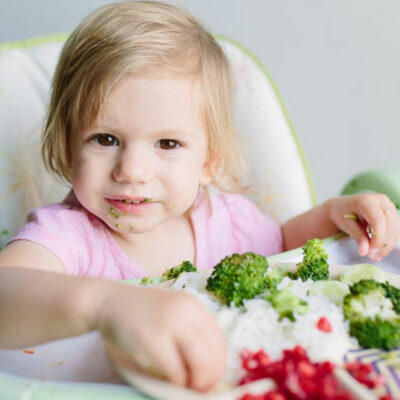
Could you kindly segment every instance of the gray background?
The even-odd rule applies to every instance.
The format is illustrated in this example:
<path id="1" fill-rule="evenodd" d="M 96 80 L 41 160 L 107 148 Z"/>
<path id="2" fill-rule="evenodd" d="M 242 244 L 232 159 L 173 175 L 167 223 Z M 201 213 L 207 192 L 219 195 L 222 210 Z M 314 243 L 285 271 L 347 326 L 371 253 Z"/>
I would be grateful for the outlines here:
<path id="1" fill-rule="evenodd" d="M 400 66 L 400 0 L 179 0 L 170 2 L 180 5 L 197 15 L 212 32 L 223 34 L 239 41 L 256 54 L 267 67 L 280 92 L 307 156 L 316 187 L 318 200 L 322 201 L 338 194 L 343 186 L 353 175 L 366 169 L 399 166 L 397 153 L 400 147 L 399 122 Z M 51 33 L 70 32 L 87 13 L 110 1 L 92 0 L 69 1 L 53 0 L 0 0 L 0 42 L 15 41 Z"/>

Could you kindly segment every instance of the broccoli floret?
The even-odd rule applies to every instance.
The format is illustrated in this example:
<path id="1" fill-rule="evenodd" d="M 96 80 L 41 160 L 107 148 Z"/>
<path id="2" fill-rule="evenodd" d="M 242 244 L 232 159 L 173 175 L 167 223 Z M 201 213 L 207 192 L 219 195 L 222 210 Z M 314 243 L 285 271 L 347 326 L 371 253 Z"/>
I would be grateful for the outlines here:
<path id="1" fill-rule="evenodd" d="M 390 350 L 399 346 L 400 342 L 400 320 L 383 320 L 378 317 L 375 320 L 368 318 L 360 320 L 350 321 L 350 335 L 356 337 L 360 346 L 367 348 L 376 348 Z"/>
<path id="2" fill-rule="evenodd" d="M 266 258 L 260 255 L 255 254 L 251 252 L 240 254 L 235 254 L 226 257 L 218 264 L 214 268 L 213 272 L 207 281 L 206 290 L 211 292 L 226 304 L 230 306 L 232 302 L 238 307 L 243 305 L 243 300 L 253 298 L 264 291 L 266 283 L 265 278 L 265 274 L 268 268 L 268 263 Z"/>
<path id="3" fill-rule="evenodd" d="M 272 292 L 276 291 L 277 289 L 278 284 L 281 282 L 284 277 L 284 275 L 283 271 L 279 268 L 273 268 L 275 269 L 270 269 L 267 273 L 265 279 L 266 283 L 266 287 Z"/>
<path id="4" fill-rule="evenodd" d="M 178 277 L 181 273 L 186 272 L 196 272 L 197 268 L 189 261 L 183 261 L 182 263 L 175 267 L 173 267 L 165 271 L 162 276 L 167 280 L 174 279 Z"/>
<path id="5" fill-rule="evenodd" d="M 400 345 L 400 318 L 391 298 L 399 299 L 397 289 L 387 283 L 382 283 L 372 280 L 361 280 L 350 287 L 350 293 L 344 297 L 343 308 L 345 318 L 350 322 L 350 335 L 356 337 L 360 345 L 367 348 L 373 348 L 392 349 Z"/>
<path id="6" fill-rule="evenodd" d="M 329 277 L 329 265 L 327 261 L 328 257 L 322 240 L 315 238 L 307 241 L 303 248 L 303 261 L 297 264 L 297 271 L 293 273 L 288 273 L 288 276 L 292 279 L 296 279 L 301 278 L 303 282 L 310 278 L 315 281 L 320 280 L 327 280 Z"/>
<path id="7" fill-rule="evenodd" d="M 308 303 L 296 296 L 291 292 L 290 287 L 286 286 L 284 289 L 274 292 L 269 296 L 266 299 L 271 302 L 272 305 L 279 314 L 280 315 L 280 319 L 287 318 L 292 321 L 295 321 L 294 313 L 303 314 L 308 311 Z"/>
<path id="8" fill-rule="evenodd" d="M 400 315 L 400 291 L 398 288 L 394 287 L 386 282 L 387 283 L 383 283 L 383 286 L 386 292 L 386 297 L 387 297 L 392 301 L 395 312 Z"/>

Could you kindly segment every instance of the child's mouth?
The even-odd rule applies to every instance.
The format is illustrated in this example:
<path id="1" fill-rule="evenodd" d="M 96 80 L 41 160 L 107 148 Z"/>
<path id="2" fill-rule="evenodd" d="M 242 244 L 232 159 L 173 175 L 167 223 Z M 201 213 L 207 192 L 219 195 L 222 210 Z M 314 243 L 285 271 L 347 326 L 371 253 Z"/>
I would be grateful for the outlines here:
<path id="1" fill-rule="evenodd" d="M 107 202 L 111 204 L 114 208 L 123 212 L 124 213 L 130 213 L 139 212 L 155 205 L 151 198 L 147 197 L 142 197 L 144 198 L 126 199 L 128 198 L 114 199 L 106 198 Z M 115 217 L 115 213 L 111 213 L 114 215 Z"/>

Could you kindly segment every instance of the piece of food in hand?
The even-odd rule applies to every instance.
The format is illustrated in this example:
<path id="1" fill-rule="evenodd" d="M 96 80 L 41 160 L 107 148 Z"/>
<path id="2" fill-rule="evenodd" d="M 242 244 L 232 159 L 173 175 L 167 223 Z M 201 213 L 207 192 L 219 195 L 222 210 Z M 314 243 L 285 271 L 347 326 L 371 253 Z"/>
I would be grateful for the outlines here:
<path id="1" fill-rule="evenodd" d="M 348 284 L 348 285 L 352 285 L 362 280 L 367 280 L 371 279 L 380 282 L 385 282 L 385 275 L 383 270 L 379 267 L 369 264 L 357 264 L 350 266 L 341 276 L 340 274 L 339 280 Z"/>
<path id="2" fill-rule="evenodd" d="M 177 266 L 170 268 L 164 272 L 162 276 L 165 280 L 176 279 L 181 273 L 188 272 L 196 272 L 197 268 L 189 261 L 183 261 L 182 263 Z"/>
<path id="3" fill-rule="evenodd" d="M 303 261 L 297 264 L 297 272 L 289 272 L 288 275 L 291 279 L 296 279 L 301 278 L 303 282 L 310 278 L 315 281 L 320 280 L 327 280 L 329 277 L 329 271 L 328 256 L 322 240 L 314 238 L 307 241 L 303 248 Z"/>
<path id="4" fill-rule="evenodd" d="M 398 299 L 398 290 L 389 284 L 378 282 L 374 280 L 361 280 L 350 287 L 350 293 L 345 296 L 343 306 L 344 316 L 350 323 L 350 334 L 357 338 L 360 346 L 370 348 L 392 349 L 396 347 L 400 346 L 400 318 L 398 306 L 395 308 L 392 298 Z"/>
<path id="5" fill-rule="evenodd" d="M 322 280 L 320 281 L 315 281 L 312 285 L 309 290 L 309 295 L 323 295 L 327 297 L 331 301 L 337 305 L 343 305 L 343 300 L 346 295 L 350 293 L 349 285 L 347 283 L 333 280 Z"/>
<path id="6" fill-rule="evenodd" d="M 268 263 L 266 258 L 251 252 L 240 254 L 235 254 L 225 257 L 220 263 L 215 266 L 211 275 L 207 281 L 206 290 L 213 293 L 217 297 L 225 304 L 229 306 L 233 302 L 236 307 L 242 306 L 244 300 L 253 298 L 264 291 L 266 286 L 266 274 L 268 267 Z"/>

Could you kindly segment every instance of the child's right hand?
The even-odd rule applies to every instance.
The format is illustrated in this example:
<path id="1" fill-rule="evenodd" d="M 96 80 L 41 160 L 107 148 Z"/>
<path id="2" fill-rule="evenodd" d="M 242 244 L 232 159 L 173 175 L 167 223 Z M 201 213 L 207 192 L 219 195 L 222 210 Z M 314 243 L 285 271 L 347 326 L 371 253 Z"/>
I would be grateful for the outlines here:
<path id="1" fill-rule="evenodd" d="M 108 346 L 109 354 L 115 363 L 121 367 L 132 369 L 141 369 L 148 373 L 157 373 L 173 383 L 201 391 L 209 390 L 222 378 L 226 365 L 227 352 L 225 338 L 214 317 L 198 299 L 185 293 L 154 288 L 131 287 L 120 284 L 112 283 L 113 288 L 108 293 L 98 305 L 94 315 L 93 326 L 100 331 Z"/>

